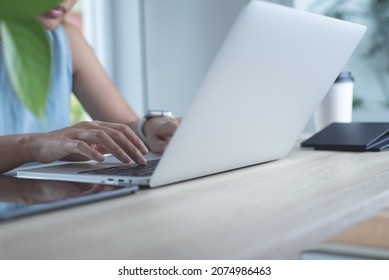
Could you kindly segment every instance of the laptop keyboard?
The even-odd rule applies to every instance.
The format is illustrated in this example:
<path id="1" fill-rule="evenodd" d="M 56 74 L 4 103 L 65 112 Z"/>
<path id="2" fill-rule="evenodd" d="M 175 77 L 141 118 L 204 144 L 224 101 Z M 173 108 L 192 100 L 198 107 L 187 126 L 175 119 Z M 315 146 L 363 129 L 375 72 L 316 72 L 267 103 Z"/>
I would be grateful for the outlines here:
<path id="1" fill-rule="evenodd" d="M 100 175 L 127 176 L 142 177 L 147 176 L 151 176 L 155 169 L 159 161 L 160 160 L 150 160 L 152 161 L 148 161 L 147 165 L 143 166 L 139 165 L 123 165 L 106 168 L 104 168 L 93 170 L 78 172 L 78 174 L 85 174 Z"/>

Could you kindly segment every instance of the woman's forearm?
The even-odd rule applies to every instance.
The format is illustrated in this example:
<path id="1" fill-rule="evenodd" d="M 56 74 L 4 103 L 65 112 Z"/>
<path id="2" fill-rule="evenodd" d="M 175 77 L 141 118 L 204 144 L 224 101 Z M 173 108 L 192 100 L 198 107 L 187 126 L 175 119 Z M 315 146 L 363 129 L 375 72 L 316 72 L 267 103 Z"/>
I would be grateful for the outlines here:
<path id="1" fill-rule="evenodd" d="M 34 135 L 32 134 L 25 134 L 23 135 L 16 135 L 0 136 L 0 152 L 1 156 L 0 161 L 0 173 L 3 173 L 13 169 L 25 163 L 34 161 L 33 150 L 32 146 Z"/>

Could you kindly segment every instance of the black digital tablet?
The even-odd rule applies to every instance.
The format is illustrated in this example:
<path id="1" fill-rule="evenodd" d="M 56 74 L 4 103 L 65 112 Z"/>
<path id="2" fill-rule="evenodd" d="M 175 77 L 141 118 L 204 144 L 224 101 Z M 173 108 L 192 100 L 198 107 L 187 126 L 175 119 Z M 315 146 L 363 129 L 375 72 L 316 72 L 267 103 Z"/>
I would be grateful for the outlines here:
<path id="1" fill-rule="evenodd" d="M 126 195 L 134 194 L 138 190 L 138 186 L 133 186 L 125 185 L 121 186 L 105 185 L 59 181 L 21 179 L 5 176 L 0 176 L 0 222 L 8 221 L 14 219 L 40 213 L 99 201 Z"/>
<path id="2" fill-rule="evenodd" d="M 349 151 L 356 151 L 360 152 L 369 151 L 385 151 L 389 150 L 389 123 L 387 122 L 366 123 L 360 122 L 355 122 L 353 123 L 332 123 L 305 141 L 301 143 L 302 147 L 314 148 L 320 150 Z"/>

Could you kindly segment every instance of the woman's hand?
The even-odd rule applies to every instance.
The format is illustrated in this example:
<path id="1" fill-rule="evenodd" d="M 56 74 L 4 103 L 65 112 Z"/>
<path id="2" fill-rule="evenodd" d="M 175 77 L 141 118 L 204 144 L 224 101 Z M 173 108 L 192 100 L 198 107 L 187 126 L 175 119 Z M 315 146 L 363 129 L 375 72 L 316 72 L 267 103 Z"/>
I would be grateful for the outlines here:
<path id="1" fill-rule="evenodd" d="M 35 134 L 31 143 L 29 143 L 33 160 L 38 162 L 45 163 L 63 159 L 68 160 L 95 160 L 101 162 L 105 160 L 104 153 L 110 153 L 124 163 L 128 163 L 132 160 L 139 164 L 144 165 L 147 163 L 143 156 L 149 152 L 144 144 L 130 128 L 126 125 L 96 121 L 90 122 L 82 122 L 70 127 L 42 134 Z"/>
<path id="2" fill-rule="evenodd" d="M 154 117 L 147 120 L 144 124 L 144 128 L 143 128 L 145 136 L 146 136 L 147 144 L 151 151 L 158 153 L 163 153 L 165 150 L 181 121 L 181 118 L 158 117 Z"/>

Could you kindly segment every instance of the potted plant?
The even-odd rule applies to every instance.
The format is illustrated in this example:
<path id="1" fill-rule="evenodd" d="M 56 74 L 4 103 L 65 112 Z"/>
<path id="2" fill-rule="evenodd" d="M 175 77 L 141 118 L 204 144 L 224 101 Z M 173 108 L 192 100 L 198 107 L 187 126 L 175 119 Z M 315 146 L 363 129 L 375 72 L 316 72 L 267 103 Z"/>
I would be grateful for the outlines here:
<path id="1" fill-rule="evenodd" d="M 39 22 L 36 17 L 43 12 L 59 4 L 62 0 L 0 0 L 0 43 L 4 56 L 7 72 L 15 92 L 23 103 L 39 118 L 44 119 L 44 114 L 50 79 L 51 57 L 50 46 L 45 29 Z"/>

